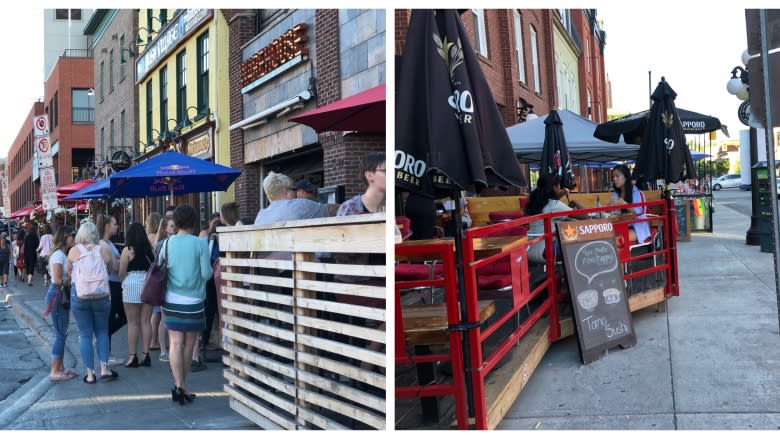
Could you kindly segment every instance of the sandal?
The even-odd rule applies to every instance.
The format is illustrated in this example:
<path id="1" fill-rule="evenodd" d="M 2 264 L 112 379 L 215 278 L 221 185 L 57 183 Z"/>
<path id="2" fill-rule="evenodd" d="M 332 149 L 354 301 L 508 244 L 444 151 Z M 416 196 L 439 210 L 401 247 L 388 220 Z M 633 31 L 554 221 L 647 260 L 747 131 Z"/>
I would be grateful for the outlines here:
<path id="1" fill-rule="evenodd" d="M 109 375 L 105 375 L 101 374 L 100 376 L 100 380 L 103 381 L 112 381 L 120 376 L 119 375 L 118 373 L 112 370 L 111 370 Z"/>
<path id="2" fill-rule="evenodd" d="M 89 374 L 85 374 L 84 379 L 83 377 L 83 382 L 87 384 L 95 384 L 97 380 L 95 379 L 91 381 L 89 380 L 88 379 Z"/>
<path id="3" fill-rule="evenodd" d="M 75 375 L 70 374 L 66 371 L 61 371 L 56 374 L 57 375 L 52 375 L 50 374 L 48 378 L 52 381 L 66 381 L 71 379 L 75 377 Z"/>

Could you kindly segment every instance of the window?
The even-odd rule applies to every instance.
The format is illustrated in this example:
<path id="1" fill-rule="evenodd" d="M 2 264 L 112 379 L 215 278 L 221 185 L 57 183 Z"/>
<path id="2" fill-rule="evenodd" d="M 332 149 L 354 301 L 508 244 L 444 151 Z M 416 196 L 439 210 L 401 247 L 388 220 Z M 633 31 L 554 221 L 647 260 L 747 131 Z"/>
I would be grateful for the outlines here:
<path id="1" fill-rule="evenodd" d="M 160 112 L 159 110 L 160 130 L 161 133 L 166 133 L 168 130 L 168 91 L 167 93 L 168 77 L 167 66 L 165 66 L 160 69 L 159 92 L 160 93 L 159 100 Z"/>
<path id="2" fill-rule="evenodd" d="M 167 9 L 160 9 L 159 19 L 161 27 L 165 25 L 167 22 Z"/>
<path id="3" fill-rule="evenodd" d="M 519 82 L 525 83 L 526 81 L 524 58 L 524 53 L 522 37 L 522 18 L 520 13 L 516 10 L 513 11 L 514 21 L 514 29 L 515 45 L 518 62 L 518 78 Z"/>
<path id="4" fill-rule="evenodd" d="M 126 118 L 125 110 L 122 110 L 120 114 L 120 145 L 124 147 L 125 146 L 127 146 L 125 134 Z"/>
<path id="5" fill-rule="evenodd" d="M 147 144 L 152 144 L 153 103 L 152 95 L 153 87 L 153 82 L 150 78 L 146 85 L 146 132 Z"/>
<path id="6" fill-rule="evenodd" d="M 104 61 L 101 61 L 100 64 L 99 81 L 100 81 L 99 85 L 99 89 L 101 101 L 104 97 L 104 72 L 105 70 Z"/>
<path id="7" fill-rule="evenodd" d="M 541 93 L 541 85 L 539 60 L 538 51 L 538 47 L 537 34 L 534 28 L 532 26 L 530 29 L 530 41 L 532 53 L 532 66 L 534 78 L 534 91 L 537 93 Z"/>
<path id="8" fill-rule="evenodd" d="M 125 79 L 126 75 L 125 64 L 120 61 L 119 67 L 120 81 L 120 82 Z M 125 38 L 123 34 L 120 38 L 120 59 L 123 55 L 122 51 L 124 50 L 125 46 Z"/>
<path id="9" fill-rule="evenodd" d="M 570 11 L 567 9 L 558 9 L 557 11 L 560 18 L 561 23 L 566 30 L 570 32 L 571 32 L 571 28 Z"/>
<path id="10" fill-rule="evenodd" d="M 111 49 L 109 55 L 109 93 L 113 92 L 114 86 L 114 51 L 115 50 Z"/>
<path id="11" fill-rule="evenodd" d="M 105 127 L 101 127 L 100 132 L 100 152 L 101 150 L 100 157 L 105 160 Z"/>
<path id="12" fill-rule="evenodd" d="M 82 13 L 82 9 L 55 9 L 55 19 L 60 20 L 68 20 L 69 18 L 72 20 L 81 20 Z M 67 12 L 70 11 L 70 14 Z"/>
<path id="13" fill-rule="evenodd" d="M 186 51 L 183 50 L 177 54 L 176 61 L 176 69 L 177 73 L 176 80 L 176 119 L 178 122 L 182 122 L 188 118 L 187 112 L 186 79 Z"/>
<path id="14" fill-rule="evenodd" d="M 52 130 L 58 126 L 58 92 L 55 92 L 53 99 L 53 104 L 52 117 L 50 121 L 50 125 L 51 129 Z"/>
<path id="15" fill-rule="evenodd" d="M 153 18 L 152 20 L 153 14 L 153 10 L 151 9 L 147 9 L 146 20 L 146 28 L 149 34 L 154 31 L 153 30 Z M 149 40 L 151 40 L 151 35 L 149 35 Z"/>
<path id="16" fill-rule="evenodd" d="M 112 154 L 114 150 L 116 145 L 115 140 L 115 124 L 114 119 L 110 119 L 110 128 L 109 137 L 110 145 L 109 143 L 111 154 Z"/>
<path id="17" fill-rule="evenodd" d="M 473 17 L 473 24 L 475 35 L 475 44 L 478 53 L 485 57 L 488 57 L 487 39 L 486 34 L 484 9 L 472 9 Z"/>
<path id="18" fill-rule="evenodd" d="M 94 96 L 90 96 L 87 89 L 72 89 L 72 119 L 73 123 L 94 123 Z"/>
<path id="19" fill-rule="evenodd" d="M 197 105 L 199 114 L 205 114 L 208 112 L 209 104 L 209 45 L 208 34 L 207 32 L 197 38 Z"/>

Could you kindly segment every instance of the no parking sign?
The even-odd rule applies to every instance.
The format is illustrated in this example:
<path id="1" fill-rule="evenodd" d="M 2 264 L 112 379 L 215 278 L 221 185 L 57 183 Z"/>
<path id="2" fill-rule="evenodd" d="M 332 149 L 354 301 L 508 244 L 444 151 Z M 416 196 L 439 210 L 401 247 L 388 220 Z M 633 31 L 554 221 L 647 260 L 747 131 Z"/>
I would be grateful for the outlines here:
<path id="1" fill-rule="evenodd" d="M 39 137 L 48 136 L 49 132 L 48 118 L 47 115 L 37 115 L 33 117 L 34 136 L 37 138 Z"/>

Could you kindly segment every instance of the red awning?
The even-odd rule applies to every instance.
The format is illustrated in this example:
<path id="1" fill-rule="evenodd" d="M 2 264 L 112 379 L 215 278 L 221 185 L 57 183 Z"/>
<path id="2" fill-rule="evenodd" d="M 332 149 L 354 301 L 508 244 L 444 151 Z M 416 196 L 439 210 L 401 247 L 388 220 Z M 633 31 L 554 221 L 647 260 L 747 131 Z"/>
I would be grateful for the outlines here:
<path id="1" fill-rule="evenodd" d="M 58 201 L 62 201 L 65 197 L 81 189 L 91 185 L 96 182 L 90 178 L 76 182 L 59 186 L 56 188 Z"/>
<path id="2" fill-rule="evenodd" d="M 23 208 L 11 213 L 8 217 L 9 218 L 16 218 L 29 217 L 30 213 L 34 210 L 36 206 L 30 206 Z"/>
<path id="3" fill-rule="evenodd" d="M 318 132 L 331 131 L 386 132 L 385 120 L 386 110 L 386 88 L 383 84 L 340 100 L 300 115 L 290 118 L 289 121 L 304 124 L 309 126 Z"/>

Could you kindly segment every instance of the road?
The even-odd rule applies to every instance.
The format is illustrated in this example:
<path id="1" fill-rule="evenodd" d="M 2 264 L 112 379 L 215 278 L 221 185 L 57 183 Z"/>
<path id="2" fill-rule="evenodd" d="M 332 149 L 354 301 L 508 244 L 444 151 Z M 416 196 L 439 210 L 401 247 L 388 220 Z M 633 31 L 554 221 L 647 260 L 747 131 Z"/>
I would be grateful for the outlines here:
<path id="1" fill-rule="evenodd" d="M 723 190 L 713 192 L 713 197 L 716 203 L 719 203 L 727 206 L 745 215 L 750 216 L 751 214 L 751 192 L 738 189 L 721 189 Z M 717 209 L 717 204 L 715 208 Z"/>
<path id="2" fill-rule="evenodd" d="M 39 342 L 28 328 L 21 325 L 19 321 L 15 318 L 13 310 L 4 301 L 0 301 L 0 410 L 2 405 L 12 401 L 6 401 L 8 397 L 36 376 L 48 372 L 48 363 L 41 358 L 45 353 L 39 346 Z"/>

